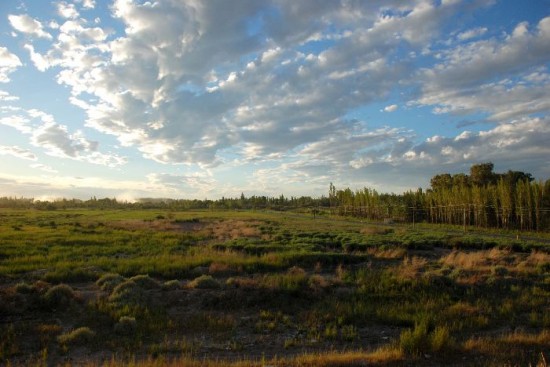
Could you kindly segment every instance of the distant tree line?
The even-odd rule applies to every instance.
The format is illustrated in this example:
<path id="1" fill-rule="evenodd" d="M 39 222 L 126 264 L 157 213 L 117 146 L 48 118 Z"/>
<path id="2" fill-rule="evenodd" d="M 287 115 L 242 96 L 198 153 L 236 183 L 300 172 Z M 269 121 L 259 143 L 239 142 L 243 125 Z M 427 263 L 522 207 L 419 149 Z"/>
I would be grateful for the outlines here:
<path id="1" fill-rule="evenodd" d="M 246 196 L 242 194 L 235 198 L 223 198 L 216 200 L 143 198 L 133 202 L 118 201 L 114 198 L 62 199 L 51 201 L 43 201 L 25 198 L 0 197 L 0 207 L 46 210 L 81 208 L 104 209 L 152 209 L 175 210 L 205 209 L 216 210 L 284 210 L 303 211 L 314 214 L 327 214 L 365 218 L 374 221 L 392 220 L 411 223 L 424 222 L 470 226 L 525 230 L 548 230 L 550 226 L 550 181 L 535 181 L 531 174 L 519 171 L 509 171 L 505 173 L 493 173 L 494 164 L 490 163 L 482 163 L 471 166 L 469 175 L 462 173 L 454 174 L 444 173 L 433 176 L 430 181 L 430 188 L 425 191 L 420 189 L 399 194 L 378 193 L 375 189 L 365 188 L 353 191 L 349 188 L 337 189 L 331 182 L 328 195 L 315 198 L 307 196 L 291 197 Z"/>
<path id="2" fill-rule="evenodd" d="M 396 219 L 408 222 L 425 222 L 496 228 L 527 230 L 547 230 L 550 226 L 550 181 L 535 181 L 531 174 L 519 171 L 509 171 L 505 173 L 493 173 L 493 163 L 482 163 L 471 166 L 469 175 L 461 173 L 453 175 L 447 173 L 435 175 L 430 182 L 431 188 L 425 191 L 421 190 L 405 192 L 401 195 L 387 194 L 380 194 L 369 188 L 353 191 L 349 189 L 338 190 L 331 184 L 329 190 L 329 199 L 331 210 L 334 214 L 362 217 L 372 220 Z"/>
<path id="3" fill-rule="evenodd" d="M 120 201 L 115 198 L 103 198 L 99 199 L 95 197 L 85 200 L 64 198 L 50 201 L 35 200 L 31 198 L 0 197 L 0 208 L 35 209 L 39 210 L 78 209 L 88 208 L 93 209 L 154 209 L 177 210 L 203 209 L 220 210 L 286 210 L 309 209 L 320 207 L 329 207 L 329 200 L 324 196 L 314 198 L 307 196 L 298 197 L 281 195 L 277 197 L 259 196 L 254 196 L 247 197 L 243 194 L 236 198 L 223 198 L 216 200 L 150 198 L 141 198 L 134 202 Z"/>

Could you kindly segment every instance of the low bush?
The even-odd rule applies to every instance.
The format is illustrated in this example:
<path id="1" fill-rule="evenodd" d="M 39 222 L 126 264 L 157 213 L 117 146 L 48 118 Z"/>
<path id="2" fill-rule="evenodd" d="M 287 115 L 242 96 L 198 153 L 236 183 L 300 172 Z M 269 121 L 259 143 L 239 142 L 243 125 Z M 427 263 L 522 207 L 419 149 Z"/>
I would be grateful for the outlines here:
<path id="1" fill-rule="evenodd" d="M 117 307 L 134 306 L 144 306 L 146 303 L 146 295 L 143 289 L 137 285 L 134 281 L 128 280 L 114 287 L 112 294 L 110 295 L 108 300 Z"/>
<path id="2" fill-rule="evenodd" d="M 43 299 L 46 305 L 51 308 L 65 308 L 69 306 L 75 299 L 75 294 L 73 290 L 69 285 L 63 284 L 59 284 L 51 288 L 44 294 Z"/>
<path id="3" fill-rule="evenodd" d="M 135 276 L 130 278 L 130 280 L 137 284 L 140 287 L 147 290 L 156 289 L 160 287 L 160 285 L 158 282 L 147 275 L 137 275 Z"/>
<path id="4" fill-rule="evenodd" d="M 196 278 L 188 284 L 188 287 L 192 288 L 207 289 L 217 289 L 221 287 L 220 283 L 214 278 L 212 276 L 208 275 L 203 275 Z"/>
<path id="5" fill-rule="evenodd" d="M 122 316 L 114 327 L 115 333 L 126 336 L 132 335 L 136 331 L 137 325 L 136 319 L 133 317 L 126 316 Z"/>
<path id="6" fill-rule="evenodd" d="M 162 289 L 165 290 L 176 290 L 180 288 L 181 286 L 180 282 L 181 281 L 173 279 L 175 280 L 170 280 L 163 283 L 162 285 Z"/>
<path id="7" fill-rule="evenodd" d="M 100 287 L 102 289 L 101 290 L 110 292 L 118 285 L 123 282 L 124 282 L 125 278 L 122 276 L 118 274 L 112 273 L 108 273 L 103 275 L 96 281 L 96 285 Z"/>
<path id="8" fill-rule="evenodd" d="M 454 342 L 450 334 L 449 329 L 445 326 L 438 326 L 431 332 L 428 331 L 427 323 L 423 322 L 419 324 L 416 324 L 414 329 L 408 329 L 402 332 L 399 339 L 399 347 L 405 354 L 415 356 L 430 353 L 443 353 L 448 350 L 453 346 Z"/>
<path id="9" fill-rule="evenodd" d="M 29 294 L 34 292 L 35 290 L 35 288 L 31 285 L 27 283 L 23 282 L 19 282 L 21 283 L 16 284 L 15 289 L 16 292 L 22 294 Z"/>
<path id="10" fill-rule="evenodd" d="M 95 334 L 90 328 L 86 327 L 80 327 L 70 332 L 62 334 L 57 337 L 58 342 L 63 345 L 83 345 L 87 344 L 91 342 L 95 336 Z"/>

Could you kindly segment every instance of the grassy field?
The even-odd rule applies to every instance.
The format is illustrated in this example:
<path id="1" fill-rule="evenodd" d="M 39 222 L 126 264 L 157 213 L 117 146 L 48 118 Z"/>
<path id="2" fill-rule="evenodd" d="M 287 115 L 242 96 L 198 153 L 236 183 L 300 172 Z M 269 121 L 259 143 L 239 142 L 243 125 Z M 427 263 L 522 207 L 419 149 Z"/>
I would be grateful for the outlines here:
<path id="1" fill-rule="evenodd" d="M 255 211 L 214 211 L 174 212 L 154 210 L 62 210 L 46 211 L 1 209 L 0 214 L 0 364 L 15 366 L 81 365 L 86 366 L 304 366 L 402 365 L 545 366 L 550 354 L 550 247 L 548 234 L 523 234 L 471 231 L 463 232 L 458 228 L 427 226 L 382 225 L 330 217 Z"/>

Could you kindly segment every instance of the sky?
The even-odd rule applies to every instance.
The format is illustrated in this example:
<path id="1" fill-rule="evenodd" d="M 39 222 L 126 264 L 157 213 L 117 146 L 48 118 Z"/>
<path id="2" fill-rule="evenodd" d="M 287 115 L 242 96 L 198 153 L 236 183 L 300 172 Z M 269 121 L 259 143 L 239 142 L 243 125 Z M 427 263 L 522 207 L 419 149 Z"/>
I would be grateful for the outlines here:
<path id="1" fill-rule="evenodd" d="M 21 196 L 38 199 L 107 197 L 130 201 L 145 197 L 212 199 L 256 195 L 314 196 L 327 195 L 330 182 L 338 188 L 373 188 L 379 192 L 401 192 L 429 187 L 430 178 L 437 173 L 468 173 L 470 165 L 493 161 L 496 172 L 519 169 L 543 180 L 550 178 L 550 0 L 325 0 L 135 0 L 76 0 L 72 1 L 0 0 L 0 196 Z"/>

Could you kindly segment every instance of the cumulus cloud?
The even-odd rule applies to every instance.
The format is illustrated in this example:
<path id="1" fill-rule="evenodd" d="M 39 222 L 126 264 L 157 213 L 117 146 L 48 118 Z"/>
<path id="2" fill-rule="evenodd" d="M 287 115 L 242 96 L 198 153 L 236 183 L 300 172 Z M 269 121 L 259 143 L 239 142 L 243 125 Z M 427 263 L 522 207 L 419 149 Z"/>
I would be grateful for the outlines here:
<path id="1" fill-rule="evenodd" d="M 487 28 L 483 27 L 478 27 L 459 33 L 457 36 L 458 40 L 465 41 L 473 38 L 477 38 L 481 36 L 487 32 Z"/>
<path id="2" fill-rule="evenodd" d="M 74 4 L 70 4 L 63 1 L 62 1 L 57 4 L 57 11 L 60 16 L 64 18 L 68 18 L 73 19 L 78 18 L 79 14 Z"/>
<path id="3" fill-rule="evenodd" d="M 398 105 L 394 104 L 386 106 L 383 110 L 385 112 L 393 112 L 397 110 L 398 109 Z"/>
<path id="4" fill-rule="evenodd" d="M 0 124 L 11 127 L 28 136 L 31 144 L 42 149 L 49 155 L 62 158 L 68 158 L 80 161 L 111 167 L 116 167 L 126 164 L 127 158 L 114 153 L 105 153 L 99 151 L 99 142 L 87 139 L 82 131 L 71 132 L 67 126 L 57 123 L 52 115 L 40 110 L 34 109 L 24 110 L 16 108 L 13 112 L 7 111 L 8 116 L 0 117 Z"/>
<path id="5" fill-rule="evenodd" d="M 0 83 L 6 83 L 10 81 L 10 80 L 8 75 L 14 72 L 18 67 L 23 66 L 20 60 L 15 54 L 11 53 L 8 49 L 4 47 L 0 47 Z"/>
<path id="6" fill-rule="evenodd" d="M 0 124 L 11 127 L 23 133 L 29 133 L 33 130 L 29 123 L 30 121 L 28 117 L 20 115 L 11 115 L 0 118 Z"/>
<path id="7" fill-rule="evenodd" d="M 19 100 L 19 97 L 11 95 L 11 94 L 5 91 L 1 90 L 0 91 L 0 102 L 10 102 Z"/>
<path id="8" fill-rule="evenodd" d="M 475 41 L 441 52 L 441 62 L 432 68 L 421 70 L 419 77 L 423 80 L 422 95 L 418 100 L 418 104 L 434 106 L 435 113 L 447 113 L 466 114 L 485 112 L 490 114 L 489 119 L 498 122 L 505 122 L 518 117 L 526 117 L 538 112 L 548 112 L 550 107 L 548 102 L 550 86 L 547 68 L 539 69 L 550 61 L 550 17 L 542 19 L 532 30 L 527 23 L 519 23 L 512 32 L 501 39 L 492 39 Z M 523 79 L 525 83 L 512 82 L 513 77 Z M 538 77 L 527 80 L 537 70 Z"/>
<path id="9" fill-rule="evenodd" d="M 0 155 L 10 155 L 18 158 L 35 161 L 37 158 L 35 154 L 31 151 L 27 149 L 21 148 L 17 146 L 6 146 L 0 145 Z"/>
<path id="10" fill-rule="evenodd" d="M 333 1 L 247 0 L 236 2 L 186 1 L 138 2 L 127 0 L 114 0 L 109 10 L 124 31 L 116 33 L 101 26 L 107 22 L 87 20 L 85 10 L 95 7 L 95 1 L 83 0 L 57 2 L 56 40 L 51 38 L 49 49 L 28 40 L 23 46 L 37 70 L 55 72 L 57 82 L 69 88 L 71 103 L 86 112 L 86 124 L 72 129 L 40 114 L 10 116 L 0 122 L 30 135 L 33 144 L 56 156 L 114 166 L 124 164 L 125 158 L 109 153 L 100 153 L 98 143 L 83 136 L 85 127 L 114 136 L 123 148 L 133 148 L 145 158 L 162 163 L 191 165 L 202 172 L 215 171 L 232 164 L 258 168 L 249 178 L 254 184 L 272 192 L 289 181 L 297 188 L 304 183 L 322 186 L 334 176 L 347 183 L 368 182 L 375 185 L 374 176 L 398 182 L 400 173 L 405 184 L 435 162 L 460 165 L 471 161 L 475 155 L 492 153 L 473 146 L 481 143 L 506 153 L 515 148 L 524 158 L 530 151 L 519 147 L 521 130 L 513 126 L 540 128 L 550 108 L 550 16 L 535 24 L 521 23 L 507 33 L 492 37 L 485 26 L 453 30 L 449 41 L 444 41 L 449 22 L 464 13 L 464 19 L 477 9 L 494 3 L 490 0 L 456 1 Z M 380 110 L 391 114 L 405 103 L 413 114 L 416 106 L 429 106 L 435 114 L 483 115 L 482 119 L 493 124 L 486 132 L 436 138 L 419 143 L 414 132 L 398 127 L 380 127 L 379 121 L 348 120 L 349 113 L 398 96 L 402 99 Z M 174 194 L 181 187 L 199 194 L 221 185 L 209 175 L 157 173 L 148 176 L 148 183 Z M 15 30 L 47 39 L 40 22 L 25 15 L 11 15 L 10 20 Z M 397 113 L 384 117 L 390 122 Z M 542 144 L 532 136 L 531 144 Z"/>
<path id="11" fill-rule="evenodd" d="M 40 38 L 52 39 L 52 37 L 49 33 L 45 32 L 41 23 L 37 20 L 25 14 L 21 15 L 9 15 L 8 19 L 12 27 L 16 30 L 23 33 L 36 36 Z"/>

